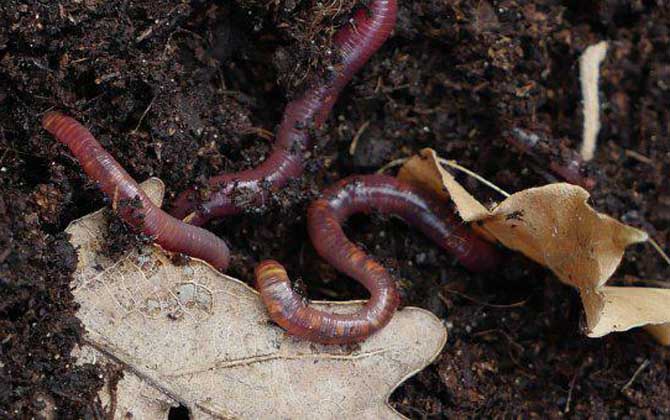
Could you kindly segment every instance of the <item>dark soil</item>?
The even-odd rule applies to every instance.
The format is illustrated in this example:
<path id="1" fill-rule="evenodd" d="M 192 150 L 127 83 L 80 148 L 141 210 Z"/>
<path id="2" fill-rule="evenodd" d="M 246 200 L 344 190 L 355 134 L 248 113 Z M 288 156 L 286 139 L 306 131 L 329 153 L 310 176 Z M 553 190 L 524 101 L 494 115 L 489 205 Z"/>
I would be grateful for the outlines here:
<path id="1" fill-rule="evenodd" d="M 77 255 L 62 233 L 69 222 L 105 205 L 105 200 L 66 151 L 39 127 L 44 111 L 57 108 L 81 120 L 138 181 L 155 175 L 166 181 L 171 196 L 215 173 L 251 167 L 266 155 L 286 100 L 301 92 L 329 63 L 330 35 L 347 20 L 354 1 L 317 2 L 310 0 L 254 0 L 32 1 L 4 0 L 0 6 L 0 348 L 0 417 L 29 418 L 50 400 L 63 418 L 103 416 L 95 396 L 107 372 L 100 366 L 75 366 L 69 353 L 83 335 L 69 286 Z M 283 262 L 314 298 L 345 299 L 366 296 L 361 288 L 338 274 L 316 256 L 305 233 L 305 207 L 321 188 L 348 174 L 373 172 L 385 163 L 431 146 L 443 156 L 455 159 L 511 192 L 553 181 L 548 162 L 522 156 L 502 139 L 514 127 L 546 134 L 565 146 L 576 147 L 582 131 L 577 59 L 586 47 L 604 38 L 612 42 L 602 72 L 603 123 L 596 160 L 589 166 L 597 181 L 592 202 L 597 209 L 648 231 L 663 246 L 670 240 L 670 8 L 663 1 L 423 1 L 401 2 L 397 32 L 346 89 L 325 128 L 318 133 L 319 143 L 304 178 L 285 189 L 268 209 L 212 223 L 207 227 L 228 240 L 235 254 L 231 274 L 249 282 L 255 262 L 270 256 Z M 451 338 L 439 359 L 392 394 L 393 407 L 410 417 L 485 416 L 670 417 L 670 350 L 658 346 L 642 331 L 614 334 L 601 339 L 587 339 L 580 330 L 583 316 L 578 294 L 557 282 L 553 275 L 520 256 L 510 254 L 502 271 L 481 276 L 471 275 L 416 232 L 393 219 L 355 217 L 346 231 L 394 272 L 404 289 L 404 303 L 425 307 L 447 321 Z M 624 284 L 668 280 L 670 270 L 649 247 L 637 246 L 629 251 L 617 276 Z M 121 249 L 134 241 L 123 228 L 110 241 Z M 468 187 L 491 200 L 500 199 L 474 181 L 462 178 Z M 349 145 L 362 125 L 368 125 L 350 156 Z M 645 367 L 628 388 L 621 389 L 643 363 Z"/>

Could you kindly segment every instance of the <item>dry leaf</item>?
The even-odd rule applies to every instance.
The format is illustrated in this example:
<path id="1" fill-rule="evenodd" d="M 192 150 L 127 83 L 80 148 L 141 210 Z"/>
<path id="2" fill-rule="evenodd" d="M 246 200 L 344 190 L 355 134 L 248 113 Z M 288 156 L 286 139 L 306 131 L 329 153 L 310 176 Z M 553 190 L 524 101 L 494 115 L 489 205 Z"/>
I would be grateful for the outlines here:
<path id="1" fill-rule="evenodd" d="M 585 290 L 581 292 L 582 300 L 586 309 L 588 332 L 589 337 L 599 337 L 614 331 L 624 331 L 636 327 L 648 325 L 655 325 L 661 327 L 656 329 L 661 334 L 664 329 L 663 325 L 670 322 L 670 289 L 627 287 L 606 287 L 593 290 Z"/>
<path id="2" fill-rule="evenodd" d="M 441 321 L 429 312 L 416 308 L 406 308 L 395 315 L 388 326 L 353 350 L 335 346 L 316 345 L 286 336 L 282 330 L 271 323 L 255 291 L 243 283 L 220 273 L 201 261 L 193 260 L 182 266 L 175 266 L 157 246 L 147 246 L 141 253 L 131 252 L 114 262 L 99 253 L 107 223 L 104 213 L 99 211 L 72 223 L 67 230 L 80 253 L 73 292 L 81 307 L 77 315 L 85 325 L 87 347 L 82 350 L 84 357 L 101 357 L 122 367 L 126 373 L 117 390 L 115 418 L 124 418 L 129 411 L 137 418 L 165 418 L 170 406 L 178 402 L 188 407 L 193 418 L 401 418 L 386 402 L 390 394 L 399 384 L 434 360 L 446 342 L 446 330 Z M 339 312 L 355 311 L 362 302 L 319 303 L 322 308 Z M 161 181 L 152 181 L 149 188 L 160 190 L 149 195 L 160 198 L 163 194 Z"/>
<path id="3" fill-rule="evenodd" d="M 456 204 L 456 208 L 460 216 L 464 221 L 469 222 L 479 220 L 489 216 L 489 210 L 476 199 L 463 187 L 453 178 L 453 176 L 442 167 L 434 150 L 426 148 L 420 151 L 420 154 L 409 159 L 401 168 L 398 174 L 399 179 L 415 184 L 429 191 L 433 191 L 442 199 L 446 201 L 451 200 Z"/>
<path id="4" fill-rule="evenodd" d="M 549 268 L 565 283 L 580 288 L 600 287 L 609 279 L 618 266 L 628 245 L 645 241 L 649 238 L 646 233 L 623 224 L 608 216 L 595 211 L 587 203 L 589 193 L 581 187 L 565 183 L 558 183 L 525 190 L 511 195 L 492 211 L 490 217 L 482 219 L 483 227 L 490 232 L 507 247 L 521 252 L 541 264 Z"/>
<path id="5" fill-rule="evenodd" d="M 427 180 L 420 184 L 430 187 L 444 197 L 444 188 L 450 194 L 463 220 L 470 222 L 475 221 L 503 244 L 550 268 L 565 283 L 579 288 L 600 286 L 606 282 L 618 266 L 627 245 L 648 240 L 647 233 L 623 224 L 606 215 L 598 213 L 587 204 L 589 193 L 581 187 L 564 183 L 551 184 L 522 191 L 510 196 L 490 212 L 471 195 L 447 172 L 441 167 L 433 150 L 423 149 L 421 155 L 410 158 L 398 176 L 411 182 L 418 179 Z"/>
<path id="6" fill-rule="evenodd" d="M 564 183 L 552 184 L 515 193 L 489 211 L 457 182 L 441 165 L 432 149 L 423 149 L 419 156 L 412 157 L 400 170 L 399 177 L 433 191 L 442 198 L 449 198 L 453 200 L 461 217 L 467 222 L 479 222 L 472 227 L 482 229 L 509 248 L 520 252 L 552 270 L 562 282 L 580 289 L 585 307 L 591 336 L 599 336 L 615 331 L 621 331 L 642 325 L 670 323 L 670 295 L 663 289 L 621 288 L 602 287 L 610 278 L 620 263 L 627 245 L 648 241 L 647 233 L 621 223 L 609 216 L 597 212 L 587 204 L 589 193 L 581 187 Z M 669 327 L 658 326 L 649 328 L 661 342 L 668 342 Z"/>
<path id="7" fill-rule="evenodd" d="M 159 384 L 152 384 L 149 379 L 146 380 L 118 361 L 113 357 L 102 353 L 90 346 L 85 345 L 72 351 L 73 355 L 77 357 L 77 364 L 92 363 L 99 363 L 111 368 L 125 370 L 123 376 L 119 381 L 115 390 L 111 389 L 112 385 L 107 384 L 98 395 L 102 405 L 108 411 L 114 406 L 114 418 L 133 419 L 167 419 L 171 408 L 180 405 L 179 401 L 170 397 L 165 391 L 161 389 Z M 132 413 L 132 417 L 127 415 Z"/>

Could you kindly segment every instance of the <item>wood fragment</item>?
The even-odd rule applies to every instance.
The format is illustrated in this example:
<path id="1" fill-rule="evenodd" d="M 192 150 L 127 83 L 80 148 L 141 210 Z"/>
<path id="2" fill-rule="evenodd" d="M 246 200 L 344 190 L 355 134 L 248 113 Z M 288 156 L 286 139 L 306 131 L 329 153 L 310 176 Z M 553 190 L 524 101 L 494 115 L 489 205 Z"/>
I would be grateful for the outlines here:
<path id="1" fill-rule="evenodd" d="M 640 374 L 649 364 L 649 360 L 645 359 L 642 363 L 637 369 L 633 375 L 630 379 L 621 389 L 622 392 L 629 388 Z"/>
<path id="2" fill-rule="evenodd" d="M 596 147 L 596 140 L 601 126 L 600 119 L 600 108 L 598 84 L 600 75 L 599 68 L 607 53 L 608 45 L 607 41 L 602 41 L 587 48 L 579 59 L 580 77 L 580 82 L 583 99 L 583 109 L 584 119 L 582 144 L 580 153 L 585 162 L 593 159 Z"/>

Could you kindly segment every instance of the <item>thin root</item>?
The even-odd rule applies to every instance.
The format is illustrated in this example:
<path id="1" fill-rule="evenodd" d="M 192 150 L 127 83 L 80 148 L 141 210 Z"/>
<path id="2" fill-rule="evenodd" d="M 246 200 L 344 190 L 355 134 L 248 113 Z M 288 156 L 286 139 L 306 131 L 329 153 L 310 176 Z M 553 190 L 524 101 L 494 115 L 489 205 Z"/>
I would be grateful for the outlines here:
<path id="1" fill-rule="evenodd" d="M 376 173 L 379 174 L 384 172 L 389 169 L 393 167 L 399 166 L 403 164 L 409 160 L 409 158 L 400 158 L 391 161 L 379 169 L 378 169 Z"/>
<path id="2" fill-rule="evenodd" d="M 669 265 L 670 265 L 670 258 L 664 251 L 660 245 L 650 236 L 648 239 L 648 241 L 661 256 L 665 262 Z"/>
<path id="3" fill-rule="evenodd" d="M 485 185 L 506 197 L 511 195 L 499 187 L 484 178 L 476 173 L 460 165 L 454 160 L 447 160 L 442 158 L 438 158 L 438 160 L 441 164 L 461 171 L 483 183 Z"/>

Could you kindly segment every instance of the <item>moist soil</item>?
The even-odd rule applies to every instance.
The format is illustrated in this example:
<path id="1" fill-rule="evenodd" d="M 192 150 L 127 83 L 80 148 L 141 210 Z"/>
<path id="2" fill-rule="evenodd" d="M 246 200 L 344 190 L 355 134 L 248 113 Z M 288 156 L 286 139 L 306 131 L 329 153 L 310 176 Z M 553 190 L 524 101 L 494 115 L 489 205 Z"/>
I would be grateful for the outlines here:
<path id="1" fill-rule="evenodd" d="M 266 156 L 286 102 L 318 80 L 337 59 L 332 53 L 332 34 L 347 21 L 356 2 L 349 0 L 318 2 L 310 0 L 159 1 L 95 0 L 49 2 L 6 0 L 0 6 L 0 377 L 0 418 L 29 418 L 54 403 L 61 417 L 107 417 L 96 396 L 106 376 L 118 380 L 118 374 L 97 365 L 76 365 L 70 353 L 84 334 L 69 287 L 77 256 L 63 232 L 68 223 L 108 203 L 66 150 L 40 128 L 40 116 L 50 108 L 66 112 L 84 123 L 138 181 L 155 175 L 167 182 L 169 198 L 212 175 L 252 167 Z M 314 134 L 318 144 L 307 160 L 305 176 L 274 195 L 270 205 L 206 225 L 230 243 L 234 256 L 230 274 L 250 283 L 255 263 L 269 257 L 282 261 L 310 298 L 342 300 L 367 296 L 359 285 L 336 272 L 316 255 L 305 232 L 305 208 L 321 189 L 346 175 L 373 172 L 388 162 L 432 146 L 443 157 L 454 159 L 511 192 L 557 180 L 549 168 L 553 153 L 525 156 L 504 140 L 514 127 L 542 134 L 558 149 L 579 147 L 582 125 L 577 59 L 587 46 L 606 39 L 611 45 L 601 72 L 602 126 L 595 160 L 587 166 L 596 182 L 591 202 L 597 209 L 649 232 L 664 247 L 670 231 L 670 9 L 663 1 L 402 1 L 394 34 L 342 93 L 328 123 Z M 639 330 L 593 339 L 584 337 L 582 307 L 577 292 L 559 283 L 551 273 L 516 254 L 507 253 L 503 267 L 494 273 L 472 275 L 418 233 L 395 219 L 375 216 L 351 218 L 345 232 L 391 269 L 401 285 L 404 304 L 425 307 L 446 321 L 450 338 L 438 360 L 393 392 L 391 405 L 411 419 L 474 416 L 670 417 L 670 352 Z M 667 286 L 670 270 L 648 246 L 632 246 L 616 276 L 620 284 Z M 119 253 L 140 241 L 119 222 L 108 234 L 109 253 Z M 489 202 L 502 198 L 473 180 L 458 175 L 468 188 Z"/>

